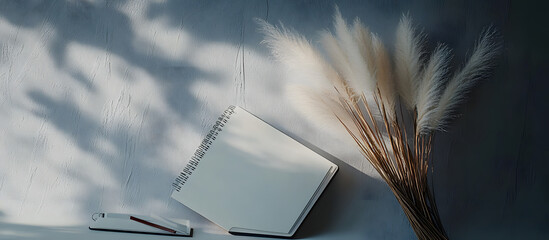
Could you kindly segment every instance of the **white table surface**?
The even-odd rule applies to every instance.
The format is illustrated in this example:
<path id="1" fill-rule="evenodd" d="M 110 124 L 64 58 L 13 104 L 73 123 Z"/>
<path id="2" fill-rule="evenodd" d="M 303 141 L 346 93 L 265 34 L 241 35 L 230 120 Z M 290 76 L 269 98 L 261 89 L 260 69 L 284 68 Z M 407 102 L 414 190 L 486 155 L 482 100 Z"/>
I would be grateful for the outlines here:
<path id="1" fill-rule="evenodd" d="M 0 239 L 173 239 L 168 237 L 89 231 L 86 226 L 93 212 L 119 212 L 189 219 L 195 232 L 193 239 L 257 239 L 251 237 L 233 236 L 169 197 L 172 191 L 171 183 L 185 165 L 214 120 L 230 104 L 242 106 L 282 130 L 314 146 L 339 165 L 340 170 L 298 231 L 295 238 L 312 239 L 414 239 L 415 235 L 392 193 L 353 146 L 309 123 L 293 109 L 284 94 L 285 83 L 280 68 L 270 57 L 253 18 L 258 18 L 295 28 L 311 39 L 316 39 L 320 30 L 331 28 L 334 2 L 204 1 L 4 1 L 0 4 Z M 541 138 L 533 135 L 539 123 L 527 107 L 543 99 L 541 92 L 531 86 L 539 83 L 537 75 L 529 76 L 527 83 L 516 80 L 528 67 L 513 68 L 512 64 L 530 57 L 524 48 L 504 49 L 503 59 L 514 57 L 493 74 L 501 81 L 488 80 L 475 91 L 448 132 L 437 137 L 435 185 L 443 221 L 452 239 L 490 237 L 547 236 L 549 231 L 541 227 L 549 215 L 544 203 L 548 200 L 547 179 L 545 153 L 520 146 L 539 146 Z M 390 44 L 401 13 L 407 11 L 434 41 L 445 41 L 456 51 L 456 60 L 462 60 L 485 25 L 494 24 L 510 36 L 510 41 L 525 42 L 516 31 L 521 28 L 508 21 L 512 12 L 507 2 L 491 5 L 487 3 L 446 4 L 345 1 L 338 4 L 344 17 L 351 21 L 357 16 Z M 507 108 L 496 104 L 503 99 L 507 101 Z M 521 224 L 527 218 L 530 224 Z"/>

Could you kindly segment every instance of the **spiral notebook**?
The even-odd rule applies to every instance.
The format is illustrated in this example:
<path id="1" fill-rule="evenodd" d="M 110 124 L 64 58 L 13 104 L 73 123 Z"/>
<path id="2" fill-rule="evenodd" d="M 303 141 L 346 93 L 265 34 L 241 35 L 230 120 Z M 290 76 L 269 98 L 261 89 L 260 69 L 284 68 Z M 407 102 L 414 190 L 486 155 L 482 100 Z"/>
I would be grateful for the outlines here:
<path id="1" fill-rule="evenodd" d="M 173 185 L 175 189 L 172 194 L 173 198 L 233 234 L 278 236 L 283 237 L 292 237 L 338 169 L 336 165 L 263 121 L 240 107 L 230 106 L 218 119 L 211 130 L 196 151 L 185 168 L 176 179 Z"/>

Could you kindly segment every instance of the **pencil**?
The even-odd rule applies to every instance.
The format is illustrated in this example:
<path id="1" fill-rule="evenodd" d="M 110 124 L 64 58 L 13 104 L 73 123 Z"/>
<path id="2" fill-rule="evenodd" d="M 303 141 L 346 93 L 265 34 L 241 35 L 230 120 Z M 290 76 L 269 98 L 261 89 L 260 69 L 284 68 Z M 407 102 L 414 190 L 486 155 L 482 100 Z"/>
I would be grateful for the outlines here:
<path id="1" fill-rule="evenodd" d="M 160 229 L 174 234 L 176 233 L 176 231 L 172 229 L 156 224 L 139 218 L 132 216 L 130 216 L 130 220 L 133 220 L 141 223 L 144 224 Z"/>

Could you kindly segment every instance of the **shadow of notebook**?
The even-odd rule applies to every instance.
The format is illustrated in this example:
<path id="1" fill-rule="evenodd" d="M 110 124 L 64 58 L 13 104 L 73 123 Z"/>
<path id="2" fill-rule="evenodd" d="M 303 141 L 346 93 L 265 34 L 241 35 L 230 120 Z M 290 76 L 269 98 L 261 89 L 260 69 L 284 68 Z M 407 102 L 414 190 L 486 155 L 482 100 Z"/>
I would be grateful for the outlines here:
<path id="1" fill-rule="evenodd" d="M 173 198 L 230 232 L 236 234 L 267 235 L 271 236 L 292 237 L 303 220 L 338 169 L 336 165 L 243 109 L 238 107 L 231 106 L 221 116 L 195 153 L 174 184 L 175 190 L 172 195 Z"/>

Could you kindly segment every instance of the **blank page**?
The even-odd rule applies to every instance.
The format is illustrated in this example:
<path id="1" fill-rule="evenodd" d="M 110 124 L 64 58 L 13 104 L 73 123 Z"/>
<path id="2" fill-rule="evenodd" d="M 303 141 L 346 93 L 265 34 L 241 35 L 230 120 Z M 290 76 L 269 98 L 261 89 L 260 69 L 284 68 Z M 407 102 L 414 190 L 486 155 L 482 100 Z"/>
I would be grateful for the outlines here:
<path id="1" fill-rule="evenodd" d="M 180 191 L 174 191 L 172 197 L 203 216 L 227 230 L 234 227 L 281 233 L 288 233 L 330 169 L 334 164 L 299 143 L 241 108 L 237 108 L 201 160 L 197 167 L 182 186 Z"/>

